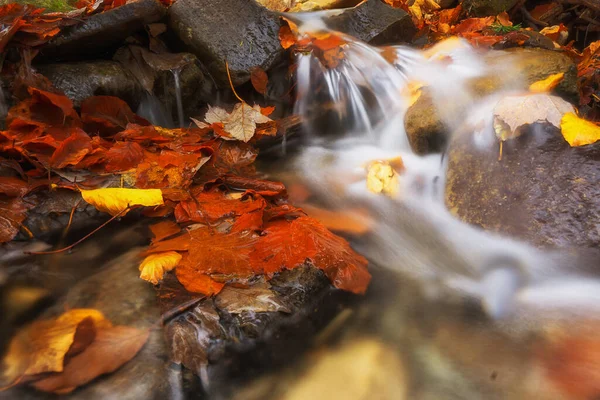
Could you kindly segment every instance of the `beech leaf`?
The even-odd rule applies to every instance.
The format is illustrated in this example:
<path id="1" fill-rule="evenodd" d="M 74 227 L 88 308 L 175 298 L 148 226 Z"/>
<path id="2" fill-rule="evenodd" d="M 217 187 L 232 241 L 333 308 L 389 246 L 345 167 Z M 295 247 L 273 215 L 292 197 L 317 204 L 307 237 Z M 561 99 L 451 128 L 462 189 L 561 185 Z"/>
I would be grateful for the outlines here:
<path id="1" fill-rule="evenodd" d="M 103 188 L 105 189 L 85 190 L 81 190 L 82 197 L 85 201 L 101 211 L 106 212 L 114 216 L 118 214 L 124 215 L 126 209 L 132 206 L 153 206 L 164 205 L 161 189 L 138 189 L 116 188 Z"/>
<path id="2" fill-rule="evenodd" d="M 573 113 L 566 113 L 563 117 L 560 124 L 561 128 L 561 132 L 566 141 L 573 147 L 586 145 L 595 143 L 600 141 L 600 126 L 591 122 L 578 117 Z"/>
<path id="3" fill-rule="evenodd" d="M 149 255 L 142 261 L 139 267 L 140 272 L 140 278 L 152 283 L 155 285 L 161 280 L 166 272 L 170 271 L 178 265 L 182 258 L 181 254 L 174 251 L 169 251 L 167 252 L 157 253 Z"/>

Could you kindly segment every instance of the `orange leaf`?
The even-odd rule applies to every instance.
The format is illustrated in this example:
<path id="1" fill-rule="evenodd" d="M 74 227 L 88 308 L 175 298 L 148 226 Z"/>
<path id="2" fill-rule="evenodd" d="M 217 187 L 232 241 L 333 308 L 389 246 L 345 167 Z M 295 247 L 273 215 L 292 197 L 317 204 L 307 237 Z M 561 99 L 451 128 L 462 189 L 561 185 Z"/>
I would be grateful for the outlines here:
<path id="1" fill-rule="evenodd" d="M 117 172 L 126 171 L 136 167 L 142 160 L 144 156 L 143 148 L 137 143 L 133 142 L 116 142 L 106 153 L 105 157 L 106 161 L 104 168 L 106 172 Z"/>
<path id="2" fill-rule="evenodd" d="M 475 32 L 480 31 L 487 27 L 492 25 L 496 17 L 490 16 L 483 18 L 469 18 L 464 20 L 459 24 L 454 27 L 453 32 L 463 34 L 461 33 Z"/>
<path id="3" fill-rule="evenodd" d="M 536 93 L 550 92 L 552 90 L 564 79 L 564 73 L 556 73 L 558 74 L 553 74 L 542 80 L 532 83 L 529 88 L 530 91 Z"/>
<path id="4" fill-rule="evenodd" d="M 173 236 L 181 231 L 181 229 L 178 224 L 170 220 L 164 220 L 154 224 L 149 227 L 153 235 L 153 242 L 157 242 L 169 237 Z"/>
<path id="5" fill-rule="evenodd" d="M 214 222 L 226 217 L 239 216 L 248 213 L 263 209 L 266 204 L 263 198 L 259 196 L 246 196 L 243 198 L 235 198 L 227 197 L 225 193 L 217 191 L 207 192 L 200 192 L 196 191 L 191 200 L 180 202 L 175 209 L 175 217 L 178 222 L 188 222 L 190 221 L 203 223 Z"/>
<path id="6" fill-rule="evenodd" d="M 497 15 L 497 20 L 501 25 L 506 26 L 511 26 L 513 25 L 507 12 L 505 11 Z"/>
<path id="7" fill-rule="evenodd" d="M 50 161 L 50 164 L 55 168 L 65 168 L 66 166 L 78 164 L 88 153 L 92 151 L 92 145 L 91 138 L 82 130 L 78 128 L 74 128 L 73 132 L 66 140 L 62 141 L 59 147 L 54 152 Z"/>
<path id="8" fill-rule="evenodd" d="M 117 131 L 125 129 L 129 123 L 148 123 L 133 113 L 127 103 L 117 97 L 109 96 L 93 96 L 83 100 L 81 107 L 81 118 L 84 123 L 89 124 L 100 130 L 105 130 L 111 134 Z"/>
<path id="9" fill-rule="evenodd" d="M 207 275 L 201 274 L 190 268 L 186 268 L 179 266 L 175 271 L 177 278 L 187 291 L 195 293 L 200 293 L 209 296 L 219 293 L 225 285 L 214 280 Z"/>
<path id="10" fill-rule="evenodd" d="M 266 72 L 262 68 L 258 67 L 253 67 L 250 72 L 251 72 L 251 82 L 255 90 L 259 93 L 265 95 L 266 93 L 268 82 L 268 76 Z M 268 115 L 267 113 L 262 115 Z"/>

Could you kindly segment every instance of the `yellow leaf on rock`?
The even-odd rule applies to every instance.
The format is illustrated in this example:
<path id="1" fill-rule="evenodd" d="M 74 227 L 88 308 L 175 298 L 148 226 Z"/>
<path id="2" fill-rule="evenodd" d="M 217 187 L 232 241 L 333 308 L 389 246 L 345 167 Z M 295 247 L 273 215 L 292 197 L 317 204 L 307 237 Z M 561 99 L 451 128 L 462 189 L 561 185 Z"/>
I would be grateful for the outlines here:
<path id="1" fill-rule="evenodd" d="M 124 215 L 126 209 L 132 206 L 156 206 L 164 204 L 161 189 L 137 189 L 115 188 L 103 188 L 105 189 L 85 190 L 81 190 L 82 197 L 85 201 L 101 211 L 106 212 L 114 216 L 118 214 Z"/>
<path id="2" fill-rule="evenodd" d="M 600 141 L 600 126 L 597 125 L 591 122 L 578 117 L 573 113 L 567 113 L 562 117 L 560 125 L 561 127 L 561 132 L 566 141 L 573 147 L 588 145 Z"/>
<path id="3" fill-rule="evenodd" d="M 529 88 L 530 91 L 536 93 L 550 92 L 552 90 L 564 79 L 564 73 L 556 73 L 558 74 L 553 74 L 542 80 L 537 81 L 531 84 Z"/>
<path id="4" fill-rule="evenodd" d="M 12 340 L 4 360 L 4 377 L 11 382 L 24 375 L 33 375 L 50 372 L 59 372 L 63 371 L 65 355 L 76 345 L 75 341 L 77 329 L 86 321 L 94 325 L 92 329 L 99 327 L 108 327 L 112 326 L 100 311 L 93 309 L 73 309 L 52 320 L 36 321 L 18 333 Z"/>
<path id="5" fill-rule="evenodd" d="M 170 271 L 179 264 L 182 258 L 182 255 L 174 251 L 167 251 L 169 252 L 164 252 L 152 254 L 146 257 L 139 266 L 140 274 L 140 278 L 141 278 L 156 285 L 163 277 L 164 273 Z"/>

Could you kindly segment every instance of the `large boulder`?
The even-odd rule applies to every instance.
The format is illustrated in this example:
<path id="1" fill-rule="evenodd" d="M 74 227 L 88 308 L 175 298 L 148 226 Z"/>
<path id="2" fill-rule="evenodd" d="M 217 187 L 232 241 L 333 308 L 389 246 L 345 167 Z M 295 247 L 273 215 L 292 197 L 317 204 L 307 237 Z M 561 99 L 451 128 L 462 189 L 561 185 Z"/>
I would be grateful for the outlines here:
<path id="1" fill-rule="evenodd" d="M 134 76 L 121 66 L 118 62 L 112 61 L 99 60 L 96 61 L 63 63 L 40 65 L 35 68 L 42 74 L 47 77 L 56 88 L 65 93 L 73 102 L 78 107 L 85 98 L 96 95 L 106 95 L 119 97 L 125 101 L 134 109 L 138 106 L 144 90 Z"/>
<path id="2" fill-rule="evenodd" d="M 250 71 L 254 66 L 267 70 L 281 59 L 284 51 L 279 42 L 278 35 L 280 27 L 279 15 L 259 5 L 253 1 L 241 0 L 224 1 L 218 0 L 179 0 L 170 8 L 168 20 L 169 25 L 183 42 L 207 67 L 220 86 L 225 87 L 229 85 L 226 65 L 227 63 L 233 84 L 237 86 L 250 80 Z"/>
<path id="3" fill-rule="evenodd" d="M 600 241 L 600 144 L 571 148 L 556 128 L 534 125 L 534 129 L 518 137 L 504 142 L 502 160 L 498 161 L 499 147 L 498 141 L 491 141 L 490 146 L 475 145 L 472 135 L 468 133 L 455 135 L 450 142 L 448 154 L 448 166 L 445 197 L 446 204 L 450 211 L 464 221 L 491 231 L 501 232 L 543 247 L 583 247 L 598 248 Z"/>
<path id="4" fill-rule="evenodd" d="M 403 10 L 399 8 L 394 8 L 379 0 L 368 0 L 359 5 L 340 14 L 329 17 L 326 21 L 327 25 L 335 30 L 343 32 L 353 36 L 363 41 L 376 45 L 396 44 L 402 42 L 409 42 L 417 31 L 410 16 Z"/>
<path id="5" fill-rule="evenodd" d="M 147 24 L 160 20 L 166 13 L 166 8 L 157 0 L 133 0 L 122 6 L 100 13 L 92 15 L 84 20 L 81 24 L 75 25 L 66 29 L 41 48 L 39 58 L 55 60 L 60 59 L 72 59 L 87 55 L 94 54 L 116 47 L 121 44 L 128 36 L 141 29 Z"/>
<path id="6" fill-rule="evenodd" d="M 466 83 L 470 97 L 464 97 L 458 96 L 452 99 L 455 109 L 465 113 L 469 110 L 469 101 L 476 101 L 497 91 L 504 90 L 526 91 L 532 83 L 544 79 L 553 74 L 564 73 L 564 78 L 552 92 L 571 101 L 575 102 L 578 96 L 576 65 L 571 58 L 562 52 L 536 48 L 513 48 L 500 51 L 490 51 L 484 57 L 487 68 L 485 75 L 471 79 Z M 444 102 L 448 99 L 435 99 L 433 91 L 425 89 L 422 94 L 417 100 L 407 111 L 405 118 L 405 130 L 412 148 L 417 154 L 425 154 L 442 150 L 447 141 L 448 129 L 436 108 L 439 102 Z M 465 104 L 456 103 L 465 100 Z"/>

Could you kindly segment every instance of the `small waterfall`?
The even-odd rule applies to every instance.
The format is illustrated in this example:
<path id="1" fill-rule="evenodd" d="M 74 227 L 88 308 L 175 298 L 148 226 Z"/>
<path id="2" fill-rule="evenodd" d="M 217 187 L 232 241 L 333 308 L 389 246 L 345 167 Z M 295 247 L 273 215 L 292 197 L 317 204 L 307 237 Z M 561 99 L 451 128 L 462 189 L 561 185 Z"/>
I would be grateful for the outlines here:
<path id="1" fill-rule="evenodd" d="M 167 128 L 173 128 L 175 125 L 170 114 L 161 102 L 154 94 L 147 92 L 146 91 L 141 100 L 136 113 L 150 122 L 155 125 Z"/>
<path id="2" fill-rule="evenodd" d="M 561 278 L 600 287 L 600 281 L 564 269 L 570 262 L 556 253 L 541 251 L 512 239 L 486 232 L 456 220 L 447 210 L 443 201 L 445 166 L 441 154 L 419 156 L 411 150 L 404 127 L 404 117 L 410 104 L 411 84 L 419 84 L 427 88 L 442 120 L 451 132 L 466 129 L 473 134 L 473 142 L 495 139 L 491 121 L 494 107 L 499 96 L 510 89 L 510 84 L 488 96 L 475 96 L 469 85 L 469 79 L 497 73 L 487 66 L 480 54 L 465 41 L 455 38 L 422 51 L 400 46 L 377 48 L 341 33 L 328 30 L 319 14 L 290 15 L 297 22 L 301 41 L 309 44 L 297 51 L 297 99 L 294 110 L 304 122 L 308 142 L 299 154 L 294 165 L 298 175 L 329 207 L 347 210 L 358 203 L 368 207 L 377 222 L 373 242 L 356 244 L 364 254 L 380 265 L 417 278 L 427 287 L 438 287 L 432 292 L 443 293 L 447 288 L 479 297 L 491 316 L 501 317 L 524 305 L 538 307 L 535 301 L 544 298 L 544 307 L 551 307 L 546 300 L 553 295 L 539 296 L 539 287 L 547 294 L 552 286 L 559 294 L 561 289 L 549 284 Z M 401 156 L 404 167 L 400 177 L 400 192 L 393 201 L 367 191 L 365 168 L 371 161 L 393 159 Z M 329 40 L 327 34 L 337 36 L 343 55 L 331 63 L 316 44 L 316 40 Z M 588 297 L 582 301 L 595 302 L 596 296 Z M 511 67 L 508 60 L 502 67 L 506 70 Z M 510 80 L 520 79 L 511 73 Z"/>
<path id="3" fill-rule="evenodd" d="M 180 75 L 181 69 L 173 69 L 171 71 L 173 75 L 174 79 L 175 87 L 176 103 L 177 107 L 179 127 L 185 127 L 185 122 L 181 90 Z"/>

